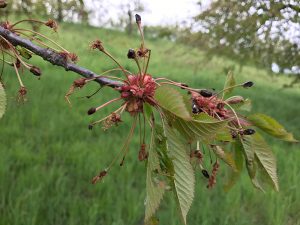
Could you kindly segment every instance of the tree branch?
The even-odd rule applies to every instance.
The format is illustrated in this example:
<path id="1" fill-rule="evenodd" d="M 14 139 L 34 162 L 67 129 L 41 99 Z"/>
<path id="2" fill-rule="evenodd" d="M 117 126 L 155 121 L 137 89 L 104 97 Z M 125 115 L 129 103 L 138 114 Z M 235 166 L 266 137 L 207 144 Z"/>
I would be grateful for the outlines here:
<path id="1" fill-rule="evenodd" d="M 89 78 L 93 78 L 98 76 L 100 76 L 95 73 L 83 67 L 81 67 L 73 63 L 67 62 L 66 61 L 61 55 L 54 51 L 49 49 L 43 48 L 35 44 L 29 40 L 21 37 L 6 29 L 0 26 L 0 36 L 1 36 L 8 40 L 12 45 L 17 46 L 21 46 L 31 51 L 45 60 L 55 65 L 65 68 L 66 71 L 72 71 L 84 77 Z M 99 84 L 108 86 L 113 87 L 117 87 L 122 86 L 122 83 L 120 82 L 105 78 L 106 77 L 99 77 L 94 80 Z"/>

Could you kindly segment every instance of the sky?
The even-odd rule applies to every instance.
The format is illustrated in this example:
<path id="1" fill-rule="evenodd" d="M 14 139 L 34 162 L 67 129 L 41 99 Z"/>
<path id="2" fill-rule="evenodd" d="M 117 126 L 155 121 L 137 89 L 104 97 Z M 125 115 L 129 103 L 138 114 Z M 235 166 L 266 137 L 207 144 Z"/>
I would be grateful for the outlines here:
<path id="1" fill-rule="evenodd" d="M 147 9 L 144 15 L 145 24 L 153 25 L 166 24 L 174 24 L 179 23 L 191 17 L 196 15 L 199 11 L 197 4 L 197 0 L 150 0 L 152 1 L 147 1 L 146 5 Z"/>
<path id="2" fill-rule="evenodd" d="M 192 22 L 192 18 L 201 12 L 201 10 L 208 8 L 212 0 L 139 0 L 144 5 L 145 11 L 143 12 L 133 12 L 138 13 L 142 16 L 143 25 L 151 26 L 152 25 L 160 25 L 164 26 L 169 25 L 188 25 Z M 104 22 L 111 20 L 118 22 L 120 17 L 128 18 L 127 14 L 127 10 L 121 10 L 120 7 L 122 4 L 125 9 L 129 4 L 133 5 L 134 0 L 84 0 L 87 7 L 92 11 L 97 13 L 90 17 L 90 24 L 97 26 L 110 26 Z M 291 24 L 289 29 L 285 31 L 286 36 L 291 40 L 293 40 L 297 43 L 299 43 L 299 39 L 295 39 L 295 37 L 299 37 L 299 25 Z M 272 68 L 274 72 L 278 72 L 279 68 L 277 64 L 273 64 Z M 201 2 L 201 7 L 196 3 Z"/>
<path id="3" fill-rule="evenodd" d="M 177 23 L 181 23 L 184 21 L 191 21 L 191 18 L 198 13 L 200 8 L 197 4 L 198 0 L 141 0 L 145 7 L 145 12 L 140 13 L 143 19 L 143 23 L 146 25 L 174 25 Z M 97 26 L 100 22 L 100 20 L 104 21 L 108 19 L 113 19 L 117 20 L 118 16 L 121 12 L 120 9 L 120 5 L 127 5 L 130 1 L 132 4 L 133 0 L 109 0 L 111 1 L 103 0 L 85 0 L 86 4 L 88 8 L 97 12 L 91 19 L 91 23 Z M 204 7 L 209 4 L 210 0 L 202 0 Z"/>

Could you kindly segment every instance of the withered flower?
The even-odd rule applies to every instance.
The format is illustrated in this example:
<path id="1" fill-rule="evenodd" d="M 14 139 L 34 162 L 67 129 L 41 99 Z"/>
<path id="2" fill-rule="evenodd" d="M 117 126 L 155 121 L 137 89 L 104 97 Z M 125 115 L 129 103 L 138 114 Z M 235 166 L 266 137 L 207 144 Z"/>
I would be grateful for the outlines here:
<path id="1" fill-rule="evenodd" d="M 57 32 L 58 26 L 57 22 L 56 21 L 52 19 L 48 19 L 47 23 L 46 21 L 45 24 L 45 25 L 49 27 L 55 31 L 56 32 Z"/>
<path id="2" fill-rule="evenodd" d="M 104 51 L 104 47 L 102 42 L 98 39 L 94 41 L 93 41 L 90 46 L 90 48 L 94 50 L 94 49 L 98 49 L 100 51 Z"/>

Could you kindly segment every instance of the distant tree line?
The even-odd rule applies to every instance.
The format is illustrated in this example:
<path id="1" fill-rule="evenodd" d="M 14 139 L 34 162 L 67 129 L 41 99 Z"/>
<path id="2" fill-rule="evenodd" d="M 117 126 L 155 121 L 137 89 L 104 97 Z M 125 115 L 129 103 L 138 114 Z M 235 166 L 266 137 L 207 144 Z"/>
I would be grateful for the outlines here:
<path id="1" fill-rule="evenodd" d="M 92 0 L 88 1 L 80 0 L 10 0 L 7 5 L 6 8 L 2 10 L 0 17 L 7 17 L 10 15 L 23 15 L 30 18 L 53 18 L 59 22 L 66 21 L 85 23 L 89 23 L 89 17 L 97 18 L 98 26 L 104 26 L 108 24 L 113 27 L 124 30 L 130 35 L 133 33 L 133 26 L 135 25 L 134 14 L 140 12 L 144 11 L 144 5 L 141 0 L 123 1 L 117 5 L 113 5 L 112 3 L 101 0 Z M 103 19 L 105 16 L 109 15 L 109 10 L 105 10 L 104 7 L 108 8 L 115 7 L 114 9 L 118 12 L 118 20 L 112 20 L 111 18 Z"/>
<path id="2" fill-rule="evenodd" d="M 210 55 L 222 55 L 233 59 L 239 62 L 243 65 L 253 63 L 257 66 L 271 69 L 272 65 L 276 64 L 280 72 L 290 72 L 300 75 L 300 37 L 299 33 L 300 25 L 300 4 L 299 0 L 248 0 L 244 1 L 234 0 L 219 0 L 212 2 L 208 8 L 200 12 L 195 18 L 195 23 L 193 29 L 198 31 L 188 33 L 185 37 L 185 41 L 206 50 Z M 300 76 L 295 77 L 299 80 Z"/>
<path id="3" fill-rule="evenodd" d="M 237 62 L 242 66 L 251 64 L 257 67 L 265 68 L 269 70 L 276 68 L 276 72 L 287 73 L 295 76 L 289 87 L 300 82 L 300 0 L 247 0 L 243 1 L 237 0 L 216 0 L 203 10 L 199 1 L 200 8 L 199 14 L 193 18 L 193 24 L 189 27 L 174 26 L 170 27 L 156 26 L 147 28 L 146 36 L 151 37 L 163 38 L 187 44 L 205 51 L 208 60 L 216 55 L 226 57 L 232 59 Z"/>
<path id="4" fill-rule="evenodd" d="M 149 38 L 165 38 L 174 41 L 183 42 L 206 51 L 208 58 L 218 54 L 232 59 L 240 63 L 240 65 L 253 64 L 258 67 L 270 69 L 275 65 L 280 72 L 290 73 L 300 75 L 300 37 L 299 33 L 300 27 L 300 4 L 299 0 L 247 0 L 243 1 L 237 0 L 215 0 L 204 10 L 200 8 L 199 13 L 193 20 L 191 27 L 184 27 L 176 25 L 170 26 L 145 26 L 145 35 Z M 108 24 L 112 27 L 126 31 L 130 36 L 133 32 L 134 18 L 134 13 L 146 11 L 147 7 L 142 0 L 123 1 L 118 5 L 112 6 L 112 3 L 101 0 L 90 0 L 90 4 L 87 7 L 85 0 L 11 0 L 1 16 L 7 16 L 10 14 L 24 14 L 28 17 L 51 17 L 59 21 L 72 21 L 85 23 L 89 23 L 89 17 L 99 19 L 99 25 L 103 25 Z M 109 19 L 109 11 L 104 11 L 100 12 L 104 6 L 109 8 L 110 6 L 115 8 L 118 12 L 118 20 Z M 296 76 L 295 83 L 300 82 L 300 76 Z M 100 20 L 106 16 L 108 16 L 104 22 Z"/>
<path id="5" fill-rule="evenodd" d="M 10 0 L 3 12 L 2 16 L 6 17 L 11 14 L 20 15 L 24 14 L 28 17 L 48 18 L 49 17 L 56 19 L 58 22 L 62 22 L 64 20 L 68 21 L 88 22 L 89 13 L 86 9 L 85 4 L 83 0 Z"/>

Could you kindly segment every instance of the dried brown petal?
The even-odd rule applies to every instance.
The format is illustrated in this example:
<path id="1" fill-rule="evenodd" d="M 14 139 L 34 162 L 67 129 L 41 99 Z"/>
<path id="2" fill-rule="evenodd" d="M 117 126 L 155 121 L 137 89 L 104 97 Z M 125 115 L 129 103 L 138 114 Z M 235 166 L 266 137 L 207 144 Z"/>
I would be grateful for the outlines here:
<path id="1" fill-rule="evenodd" d="M 92 49 L 97 49 L 101 51 L 104 51 L 104 47 L 102 42 L 98 39 L 94 41 L 93 41 L 90 46 Z"/>
<path id="2" fill-rule="evenodd" d="M 52 19 L 48 19 L 48 20 L 46 23 L 45 21 L 45 25 L 51 28 L 56 32 L 57 32 L 58 26 L 57 22 L 56 21 Z"/>
<path id="3" fill-rule="evenodd" d="M 82 88 L 86 83 L 87 78 L 86 80 L 86 78 L 80 78 L 76 80 L 73 82 L 74 87 L 78 88 Z"/>
<path id="4" fill-rule="evenodd" d="M 101 180 L 103 180 L 101 179 L 107 175 L 107 170 L 104 170 L 100 172 L 99 175 L 95 176 L 92 180 L 92 184 L 94 184 Z"/>

